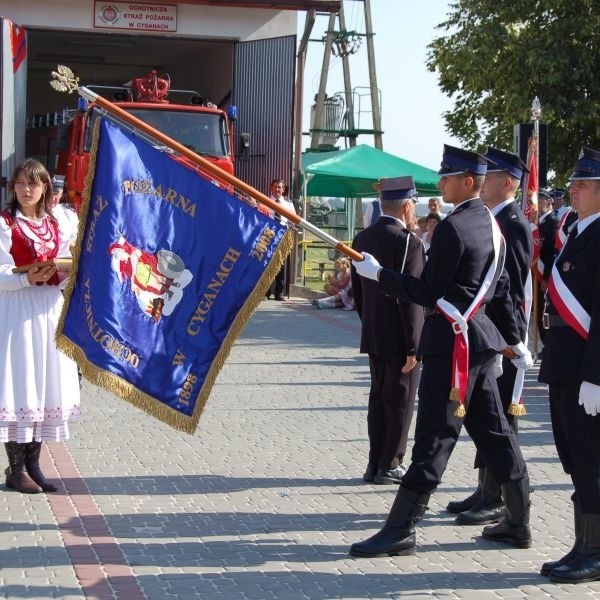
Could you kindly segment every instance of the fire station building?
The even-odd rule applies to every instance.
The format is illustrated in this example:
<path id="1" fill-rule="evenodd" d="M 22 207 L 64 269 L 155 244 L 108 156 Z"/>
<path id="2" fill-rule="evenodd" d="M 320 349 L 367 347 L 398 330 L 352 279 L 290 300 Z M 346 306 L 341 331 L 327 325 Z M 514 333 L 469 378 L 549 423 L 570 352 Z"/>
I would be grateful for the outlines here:
<path id="1" fill-rule="evenodd" d="M 27 155 L 42 159 L 53 173 L 57 140 L 50 132 L 65 109 L 77 107 L 77 96 L 56 92 L 50 86 L 51 72 L 61 65 L 70 66 L 83 86 L 120 86 L 153 70 L 169 77 L 173 89 L 188 90 L 226 111 L 232 104 L 238 108 L 232 145 L 236 176 L 264 192 L 273 176 L 290 180 L 292 163 L 297 22 L 309 10 L 335 10 L 342 0 L 185 0 L 169 2 L 113 2 L 109 0 L 3 0 L 0 15 L 26 32 L 26 51 L 20 57 L 10 56 L 10 40 L 2 39 L 2 88 L 9 69 L 18 59 L 26 65 L 26 81 L 14 107 L 3 93 L 2 179 L 8 178 L 5 158 L 12 152 L 17 161 Z M 24 128 L 46 128 L 47 135 L 25 136 Z M 35 146 L 20 148 L 20 138 L 35 140 Z"/>

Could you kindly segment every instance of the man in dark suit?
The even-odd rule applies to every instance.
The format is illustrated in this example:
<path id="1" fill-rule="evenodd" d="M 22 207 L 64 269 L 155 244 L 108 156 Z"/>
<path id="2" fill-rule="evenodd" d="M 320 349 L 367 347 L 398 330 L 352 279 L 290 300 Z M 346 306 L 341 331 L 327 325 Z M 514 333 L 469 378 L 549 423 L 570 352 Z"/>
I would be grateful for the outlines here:
<path id="1" fill-rule="evenodd" d="M 367 422 L 370 447 L 368 464 L 363 480 L 380 484 L 400 483 L 405 471 L 402 462 L 406 451 L 409 428 L 411 423 L 419 374 L 416 354 L 424 318 L 422 306 L 401 300 L 386 292 L 374 281 L 361 278 L 352 268 L 352 283 L 356 308 L 362 323 L 360 351 L 368 354 L 371 377 Z M 375 255 L 381 264 L 397 272 L 419 277 L 423 269 L 424 253 L 422 242 L 406 228 L 415 213 L 416 191 L 412 177 L 387 178 L 380 181 L 380 201 L 383 214 L 374 224 L 357 234 L 351 246 L 360 252 L 367 251 Z"/>
<path id="2" fill-rule="evenodd" d="M 490 147 L 484 156 L 495 164 L 488 167 L 481 195 L 482 200 L 496 219 L 506 243 L 506 253 L 504 266 L 508 275 L 510 288 L 509 292 L 517 320 L 520 340 L 526 345 L 532 296 L 531 270 L 533 241 L 530 224 L 515 201 L 515 195 L 520 186 L 522 177 L 527 168 L 517 155 Z M 474 466 L 479 469 L 479 484 L 475 493 L 461 502 L 450 502 L 447 508 L 451 512 L 459 512 L 456 522 L 463 525 L 477 525 L 491 523 L 500 519 L 505 514 L 505 506 L 501 494 L 501 489 L 482 459 L 481 454 L 477 453 Z M 513 431 L 517 434 L 518 420 L 515 414 L 519 406 L 525 373 L 520 373 L 508 358 L 498 355 L 497 360 L 502 361 L 498 369 L 501 373 L 497 380 L 501 400 L 506 418 Z M 495 313 L 496 307 L 492 303 L 487 310 L 493 321 L 502 316 Z"/>
<path id="3" fill-rule="evenodd" d="M 424 514 L 431 494 L 439 484 L 464 422 L 466 428 L 495 479 L 501 485 L 507 508 L 507 515 L 500 524 L 485 527 L 483 537 L 518 547 L 530 547 L 531 541 L 529 522 L 529 482 L 526 468 L 516 436 L 506 421 L 493 371 L 496 354 L 509 344 L 516 355 L 517 366 L 531 365 L 531 357 L 521 343 L 511 300 L 508 294 L 508 279 L 503 267 L 504 242 L 495 220 L 478 196 L 485 177 L 488 161 L 482 155 L 445 145 L 438 186 L 445 201 L 455 205 L 453 211 L 437 226 L 422 275 L 418 278 L 383 268 L 369 253 L 363 253 L 364 260 L 353 264 L 360 276 L 378 281 L 385 290 L 406 301 L 418 303 L 427 309 L 418 354 L 423 357 L 416 428 L 411 464 L 403 478 L 384 528 L 368 540 L 352 545 L 350 555 L 372 557 L 414 553 L 415 543 L 414 525 Z M 495 325 L 486 314 L 487 303 L 498 304 L 497 312 L 503 316 Z"/>
<path id="4" fill-rule="evenodd" d="M 570 195 L 573 209 L 578 213 L 578 221 L 571 230 L 565 244 L 555 262 L 549 282 L 547 310 L 543 320 L 548 328 L 539 377 L 540 382 L 549 384 L 550 411 L 555 442 L 563 468 L 571 477 L 574 487 L 573 501 L 574 509 L 575 543 L 570 552 L 559 560 L 545 563 L 540 572 L 555 582 L 578 583 L 600 580 L 600 330 L 600 152 L 584 147 L 571 176 Z"/>

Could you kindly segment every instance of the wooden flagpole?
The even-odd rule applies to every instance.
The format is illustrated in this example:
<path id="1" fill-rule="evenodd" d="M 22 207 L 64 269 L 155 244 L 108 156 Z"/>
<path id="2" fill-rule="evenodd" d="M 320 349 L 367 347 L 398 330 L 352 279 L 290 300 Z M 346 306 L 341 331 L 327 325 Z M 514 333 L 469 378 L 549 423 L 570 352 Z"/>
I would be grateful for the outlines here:
<path id="1" fill-rule="evenodd" d="M 51 83 L 52 87 L 58 91 L 78 92 L 81 96 L 125 123 L 142 132 L 183 156 L 202 169 L 214 175 L 220 180 L 234 187 L 273 210 L 293 223 L 312 233 L 327 244 L 355 261 L 363 260 L 362 255 L 351 248 L 307 221 L 295 213 L 288 210 L 272 199 L 241 180 L 223 170 L 212 162 L 197 154 L 123 109 L 87 88 L 83 86 L 77 86 L 78 80 L 68 68 L 61 65 L 57 68 L 57 72 L 52 72 L 54 79 Z"/>

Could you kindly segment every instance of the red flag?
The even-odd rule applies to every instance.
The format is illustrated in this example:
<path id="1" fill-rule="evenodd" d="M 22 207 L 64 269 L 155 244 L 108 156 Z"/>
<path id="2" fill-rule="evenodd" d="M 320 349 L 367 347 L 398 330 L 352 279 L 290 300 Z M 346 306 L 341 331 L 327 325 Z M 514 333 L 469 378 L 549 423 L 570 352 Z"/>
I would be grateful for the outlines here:
<path id="1" fill-rule="evenodd" d="M 537 168 L 537 153 L 536 142 L 534 138 L 530 138 L 528 146 L 527 166 L 529 173 L 526 180 L 525 199 L 523 206 L 523 212 L 530 223 L 533 239 L 533 245 L 532 266 L 535 267 L 538 262 L 540 251 L 540 241 L 538 227 L 538 194 L 539 184 Z M 536 275 L 540 276 L 539 271 Z M 533 269 L 537 272 L 537 268 Z"/>
<path id="2" fill-rule="evenodd" d="M 16 74 L 19 68 L 25 59 L 27 54 L 27 45 L 26 30 L 16 24 L 12 24 L 11 31 L 11 43 L 13 67 L 13 73 Z"/>

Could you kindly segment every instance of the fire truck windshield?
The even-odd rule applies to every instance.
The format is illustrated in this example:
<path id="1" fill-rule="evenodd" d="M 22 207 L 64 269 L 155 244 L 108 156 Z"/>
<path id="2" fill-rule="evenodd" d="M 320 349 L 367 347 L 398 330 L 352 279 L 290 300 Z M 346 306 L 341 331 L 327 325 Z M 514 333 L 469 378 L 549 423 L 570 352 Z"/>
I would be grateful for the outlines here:
<path id="1" fill-rule="evenodd" d="M 228 156 L 228 143 L 226 123 L 222 115 L 217 113 L 207 113 L 196 111 L 170 110 L 162 104 L 159 109 L 135 108 L 127 107 L 128 112 L 193 151 L 201 155 L 218 158 Z M 86 139 L 86 150 L 91 147 L 91 134 L 95 118 L 91 118 L 88 123 Z"/>

